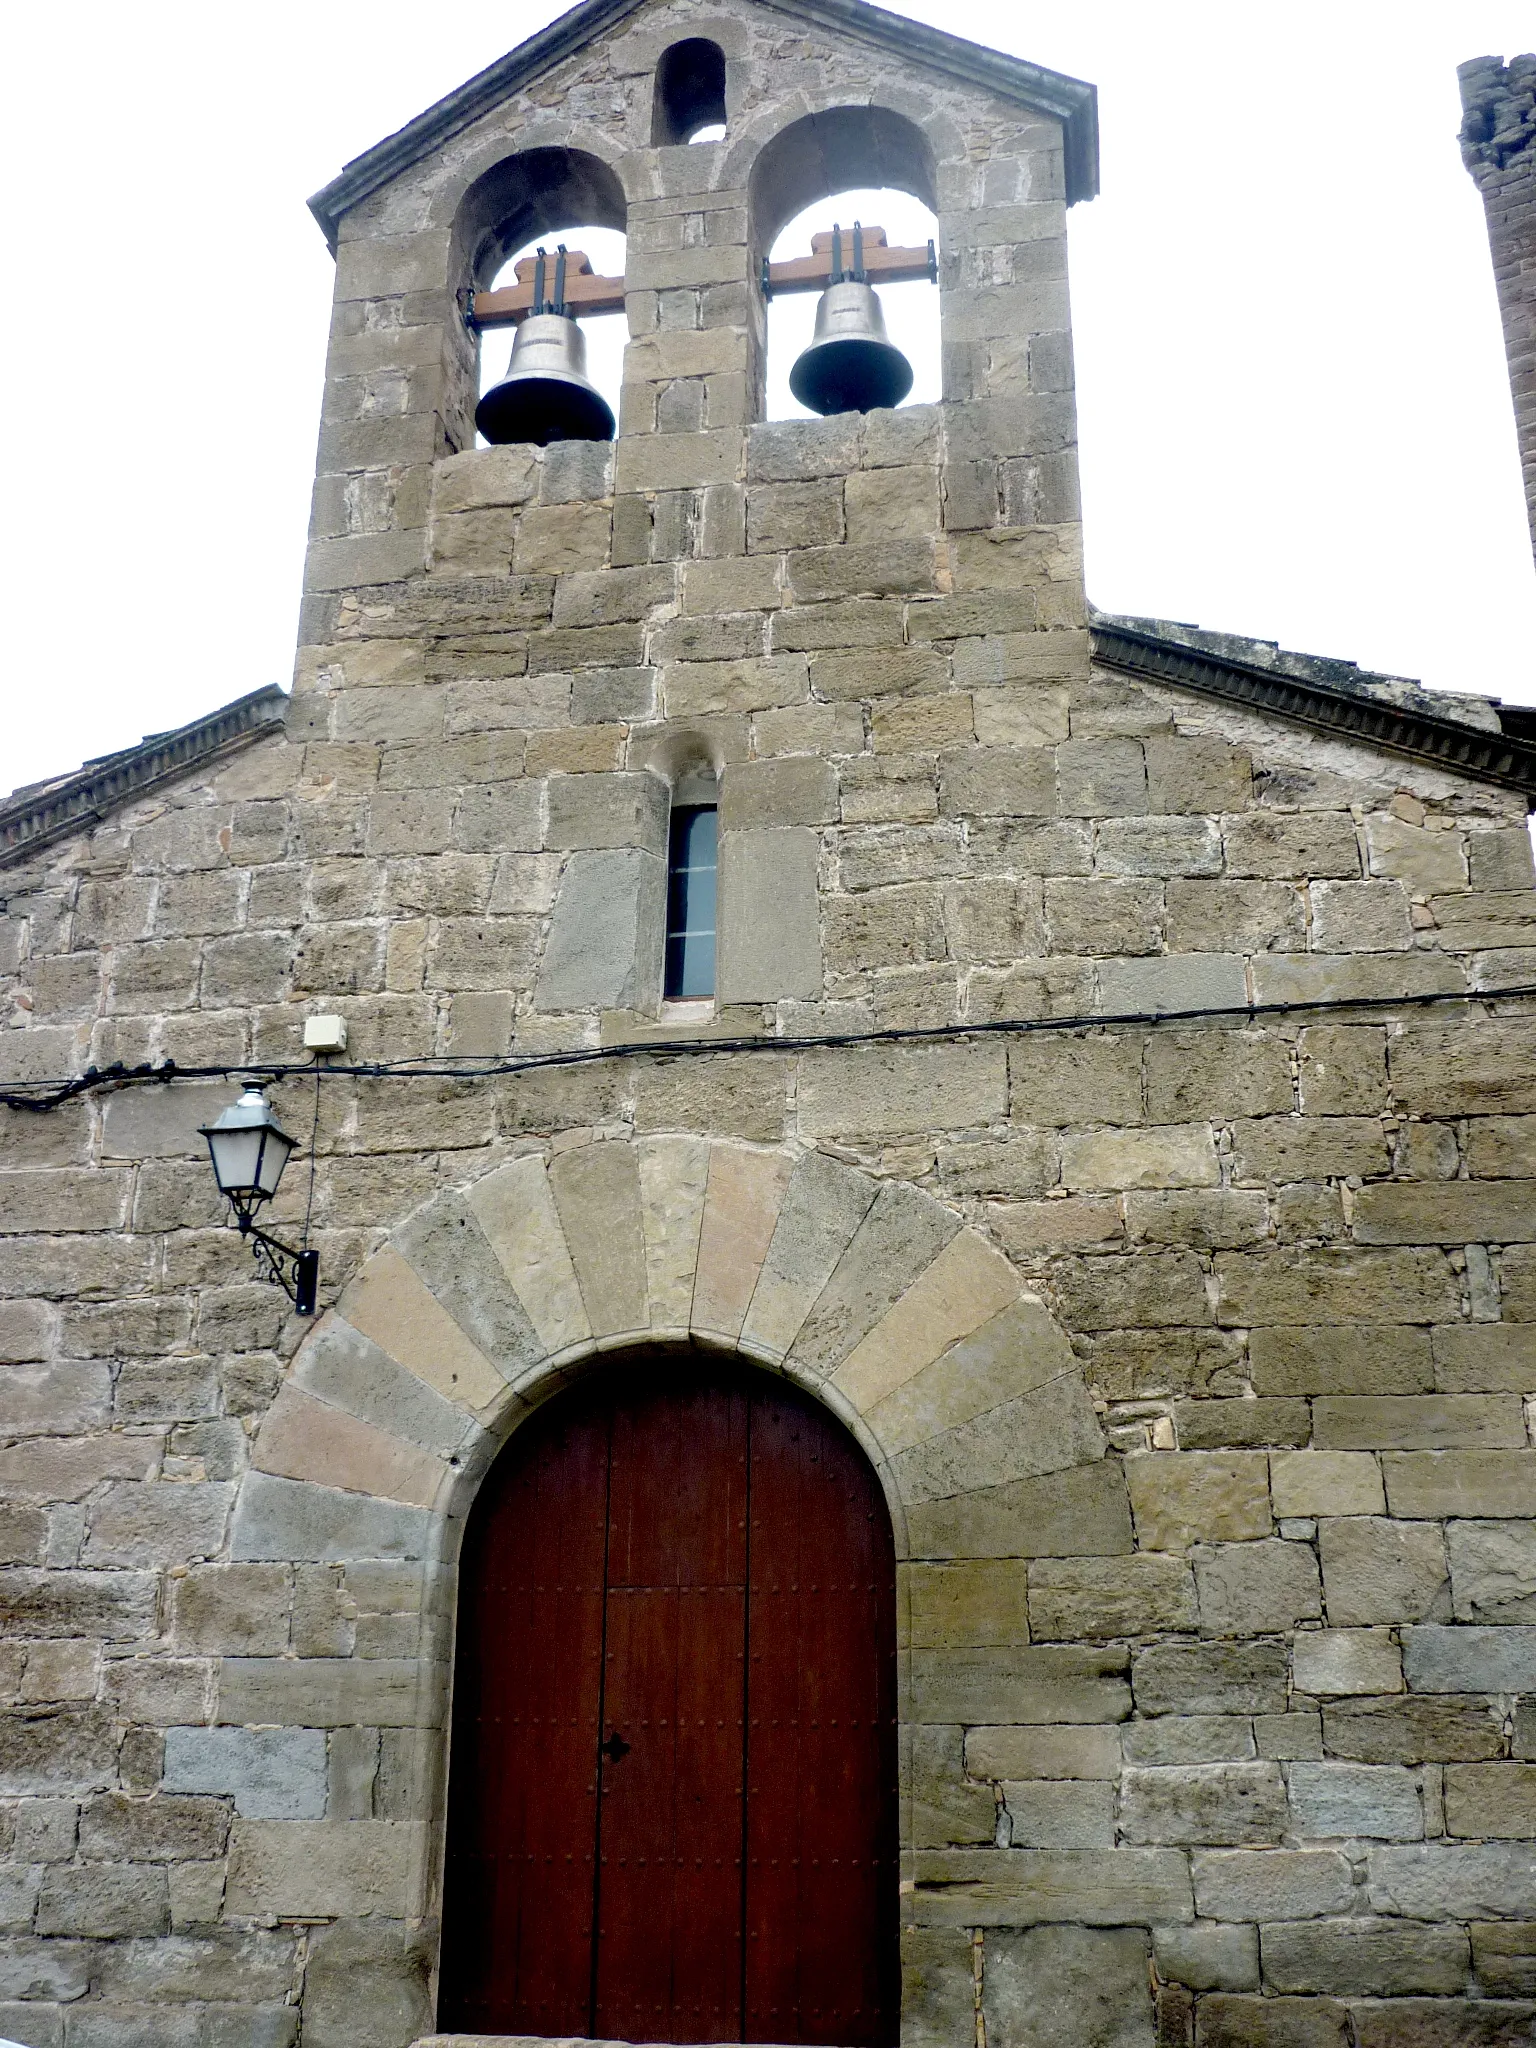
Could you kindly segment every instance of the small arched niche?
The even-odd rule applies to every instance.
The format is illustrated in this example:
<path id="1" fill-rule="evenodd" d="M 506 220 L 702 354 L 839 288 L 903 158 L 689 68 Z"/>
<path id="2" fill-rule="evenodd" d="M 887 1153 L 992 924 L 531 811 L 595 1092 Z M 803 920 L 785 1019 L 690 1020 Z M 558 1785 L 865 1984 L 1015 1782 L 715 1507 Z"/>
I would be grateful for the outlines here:
<path id="1" fill-rule="evenodd" d="M 519 258 L 543 241 L 552 253 L 559 240 L 586 251 L 596 271 L 623 275 L 627 206 L 623 188 L 615 169 L 590 152 L 561 147 L 526 150 L 500 160 L 467 188 L 460 202 L 454 227 L 454 271 L 461 291 L 489 290 Z M 498 328 L 481 337 L 466 327 L 464 349 L 447 412 L 449 434 L 460 450 L 474 446 L 473 412 L 483 386 L 505 374 L 514 330 Z M 604 329 L 616 329 L 621 358 L 623 318 L 617 315 L 582 322 L 588 338 L 589 367 L 611 349 Z M 617 413 L 618 372 L 610 375 L 611 391 L 594 375 Z M 592 230 L 606 231 L 601 245 Z"/>
<path id="2" fill-rule="evenodd" d="M 921 246 L 937 238 L 937 180 L 933 146 L 914 121 L 880 106 L 836 107 L 790 123 L 761 148 L 752 166 L 748 194 L 756 275 L 763 261 L 809 255 L 812 236 L 841 223 L 848 249 L 854 220 L 884 228 L 891 245 Z M 878 286 L 890 338 L 912 361 L 916 381 L 907 403 L 929 402 L 940 397 L 939 292 L 928 282 Z M 765 390 L 760 417 L 776 418 L 807 416 L 788 391 L 789 369 L 811 338 L 818 295 L 809 293 L 774 299 L 766 308 Z"/>
<path id="3" fill-rule="evenodd" d="M 653 101 L 652 146 L 661 147 L 718 139 L 727 123 L 725 54 L 719 45 L 706 37 L 690 37 L 670 46 L 663 54 L 657 68 Z"/>

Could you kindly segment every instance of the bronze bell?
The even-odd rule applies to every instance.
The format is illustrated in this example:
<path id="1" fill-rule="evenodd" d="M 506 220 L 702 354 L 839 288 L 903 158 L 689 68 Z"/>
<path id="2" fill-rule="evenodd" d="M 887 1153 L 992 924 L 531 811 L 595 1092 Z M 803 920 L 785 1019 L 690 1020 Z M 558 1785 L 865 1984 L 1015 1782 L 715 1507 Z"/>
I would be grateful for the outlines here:
<path id="1" fill-rule="evenodd" d="M 843 269 L 841 226 L 833 227 L 832 281 L 819 299 L 812 342 L 796 361 L 789 378 L 791 393 L 806 408 L 823 415 L 895 407 L 908 395 L 915 377 L 907 357 L 888 339 L 879 297 L 864 274 L 861 224 L 854 223 L 852 267 Z"/>
<path id="2" fill-rule="evenodd" d="M 522 442 L 543 445 L 566 440 L 612 440 L 616 422 L 611 408 L 587 376 L 585 336 L 564 305 L 566 251 L 562 246 L 557 253 L 553 301 L 546 301 L 544 291 L 544 250 L 538 252 L 533 312 L 518 325 L 506 377 L 484 394 L 476 408 L 475 421 L 479 433 L 491 444 Z"/>

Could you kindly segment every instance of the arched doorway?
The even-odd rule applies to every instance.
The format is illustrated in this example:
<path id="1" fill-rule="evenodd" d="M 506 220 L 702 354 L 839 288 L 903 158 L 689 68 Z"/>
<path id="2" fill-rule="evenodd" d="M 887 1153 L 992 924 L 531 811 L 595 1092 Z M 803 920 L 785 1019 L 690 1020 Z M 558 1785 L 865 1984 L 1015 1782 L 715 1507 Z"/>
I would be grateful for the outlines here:
<path id="1" fill-rule="evenodd" d="M 894 1563 L 890 1522 L 873 1473 L 849 1437 L 822 1406 L 767 1373 L 634 1358 L 553 1402 L 518 1434 L 492 1470 L 469 1519 L 461 1565 L 439 2026 L 473 2032 L 683 2042 L 732 2040 L 890 2048 L 898 2032 Z"/>

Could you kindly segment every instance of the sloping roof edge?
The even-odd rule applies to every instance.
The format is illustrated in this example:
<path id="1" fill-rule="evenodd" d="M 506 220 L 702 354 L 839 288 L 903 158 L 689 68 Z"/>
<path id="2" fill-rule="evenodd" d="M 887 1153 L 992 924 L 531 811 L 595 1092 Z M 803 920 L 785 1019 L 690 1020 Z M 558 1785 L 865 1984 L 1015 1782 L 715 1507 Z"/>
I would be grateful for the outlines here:
<path id="1" fill-rule="evenodd" d="M 1091 623 L 1092 653 L 1100 663 L 1121 673 L 1219 698 L 1476 779 L 1495 783 L 1536 797 L 1536 742 L 1529 736 L 1530 720 L 1518 707 L 1493 707 L 1499 725 L 1484 727 L 1376 694 L 1365 671 L 1358 685 L 1347 689 L 1256 660 L 1251 662 L 1191 645 L 1185 638 L 1157 631 L 1155 621 L 1129 621 L 1100 614 Z"/>
<path id="2" fill-rule="evenodd" d="M 178 729 L 148 736 L 135 746 L 88 763 L 74 773 L 19 792 L 0 802 L 0 867 L 10 865 L 59 840 L 100 823 L 113 809 L 160 783 L 216 759 L 281 728 L 289 700 L 283 689 L 270 684 Z"/>
<path id="3" fill-rule="evenodd" d="M 1091 84 L 902 17 L 862 0 L 757 0 L 773 10 L 866 41 L 1062 120 L 1065 137 L 1066 198 L 1069 205 L 1095 197 L 1099 188 L 1097 95 Z M 341 216 L 515 92 L 643 5 L 646 0 L 584 0 L 354 160 L 307 202 L 334 254 Z"/>

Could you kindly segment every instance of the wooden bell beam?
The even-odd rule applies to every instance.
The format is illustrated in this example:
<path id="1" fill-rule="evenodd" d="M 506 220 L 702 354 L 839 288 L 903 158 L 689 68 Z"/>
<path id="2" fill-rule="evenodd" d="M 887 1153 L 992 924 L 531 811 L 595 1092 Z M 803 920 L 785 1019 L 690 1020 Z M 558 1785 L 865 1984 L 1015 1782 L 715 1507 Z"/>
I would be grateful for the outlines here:
<path id="1" fill-rule="evenodd" d="M 495 290 L 463 295 L 466 322 L 481 331 L 517 325 L 534 311 L 536 257 L 526 257 L 515 265 L 516 284 Z M 862 229 L 864 270 L 870 284 L 937 279 L 936 251 L 932 241 L 924 247 L 887 247 L 884 229 L 873 226 Z M 625 304 L 625 279 L 594 274 L 584 253 L 571 250 L 566 256 L 565 305 L 573 317 L 623 312 Z M 766 297 L 825 290 L 833 278 L 833 235 L 829 232 L 813 236 L 811 256 L 763 266 L 763 286 Z M 851 231 L 842 236 L 845 269 L 852 249 Z M 552 275 L 554 256 L 546 257 L 546 277 Z"/>

